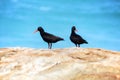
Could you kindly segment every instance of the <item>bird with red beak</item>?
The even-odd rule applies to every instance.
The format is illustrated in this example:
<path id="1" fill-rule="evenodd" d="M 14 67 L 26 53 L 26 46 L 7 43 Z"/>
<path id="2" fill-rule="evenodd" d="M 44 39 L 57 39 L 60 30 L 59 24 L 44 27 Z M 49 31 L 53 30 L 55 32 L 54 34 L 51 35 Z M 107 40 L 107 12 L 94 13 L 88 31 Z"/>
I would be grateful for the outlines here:
<path id="1" fill-rule="evenodd" d="M 63 38 L 59 37 L 49 33 L 45 32 L 43 28 L 42 27 L 38 27 L 38 29 L 34 31 L 34 33 L 39 32 L 40 32 L 40 34 L 43 40 L 48 43 L 48 48 L 51 49 L 52 47 L 52 43 L 55 43 L 59 41 L 64 40 Z"/>

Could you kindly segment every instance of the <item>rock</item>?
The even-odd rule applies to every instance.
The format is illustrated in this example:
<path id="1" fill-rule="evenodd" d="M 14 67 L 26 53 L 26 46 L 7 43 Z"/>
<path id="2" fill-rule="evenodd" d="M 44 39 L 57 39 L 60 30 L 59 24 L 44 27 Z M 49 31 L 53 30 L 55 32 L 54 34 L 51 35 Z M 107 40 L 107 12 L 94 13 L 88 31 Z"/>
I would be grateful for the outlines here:
<path id="1" fill-rule="evenodd" d="M 120 52 L 111 51 L 107 50 L 100 49 L 86 48 L 73 48 L 55 49 L 50 50 L 48 49 L 38 49 L 26 48 L 22 48 L 16 47 L 18 48 L 0 48 L 0 80 L 120 80 Z"/>

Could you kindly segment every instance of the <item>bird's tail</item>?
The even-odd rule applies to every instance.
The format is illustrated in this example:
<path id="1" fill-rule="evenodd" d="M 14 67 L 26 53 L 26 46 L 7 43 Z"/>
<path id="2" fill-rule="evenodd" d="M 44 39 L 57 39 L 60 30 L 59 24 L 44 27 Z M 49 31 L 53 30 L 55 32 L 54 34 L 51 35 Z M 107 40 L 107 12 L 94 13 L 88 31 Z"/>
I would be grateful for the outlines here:
<path id="1" fill-rule="evenodd" d="M 59 37 L 57 38 L 60 40 L 65 40 L 63 38 Z"/>
<path id="2" fill-rule="evenodd" d="M 84 39 L 84 43 L 88 44 L 89 43 L 85 40 Z"/>
<path id="3" fill-rule="evenodd" d="M 57 41 L 65 40 L 63 38 L 59 37 L 57 37 Z"/>
<path id="4" fill-rule="evenodd" d="M 62 38 L 60 38 L 60 40 L 65 40 Z"/>

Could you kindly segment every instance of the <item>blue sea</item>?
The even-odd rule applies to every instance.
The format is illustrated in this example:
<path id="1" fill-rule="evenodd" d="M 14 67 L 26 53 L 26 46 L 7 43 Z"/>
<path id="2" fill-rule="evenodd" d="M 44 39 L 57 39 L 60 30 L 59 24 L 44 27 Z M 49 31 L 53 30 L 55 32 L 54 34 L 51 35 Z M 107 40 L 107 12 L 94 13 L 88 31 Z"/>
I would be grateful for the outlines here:
<path id="1" fill-rule="evenodd" d="M 0 0 L 0 48 L 7 47 L 21 47 L 42 48 L 47 48 L 47 43 L 44 42 L 41 37 L 39 33 L 33 34 L 34 30 L 35 30 L 39 27 L 37 26 L 42 26 L 46 32 L 59 36 L 65 39 L 66 40 L 58 42 L 54 44 L 53 43 L 53 48 L 64 48 L 75 47 L 75 46 L 69 39 L 70 34 L 71 32 L 71 28 L 73 25 L 76 26 L 77 30 L 78 30 L 77 34 L 81 35 L 84 39 L 88 41 L 89 44 L 84 44 L 80 46 L 83 48 L 99 48 L 111 50 L 120 51 L 120 0 Z"/>

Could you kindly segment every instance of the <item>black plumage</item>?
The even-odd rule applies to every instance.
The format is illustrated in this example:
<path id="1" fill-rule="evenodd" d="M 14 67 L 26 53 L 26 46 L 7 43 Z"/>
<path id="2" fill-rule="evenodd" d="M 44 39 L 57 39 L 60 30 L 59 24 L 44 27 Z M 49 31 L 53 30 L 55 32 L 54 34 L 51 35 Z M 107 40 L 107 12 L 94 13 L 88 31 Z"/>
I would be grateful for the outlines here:
<path id="1" fill-rule="evenodd" d="M 74 25 L 71 30 L 70 40 L 77 46 L 75 47 L 80 47 L 80 44 L 86 43 L 87 44 L 89 43 L 85 40 L 79 35 L 75 33 L 76 29 L 76 27 Z"/>
<path id="2" fill-rule="evenodd" d="M 63 38 L 59 37 L 49 33 L 45 32 L 43 28 L 42 27 L 38 27 L 38 28 L 35 32 L 39 31 L 41 36 L 44 41 L 48 43 L 48 48 L 51 49 L 52 47 L 52 43 L 55 43 L 59 41 L 64 40 Z"/>

